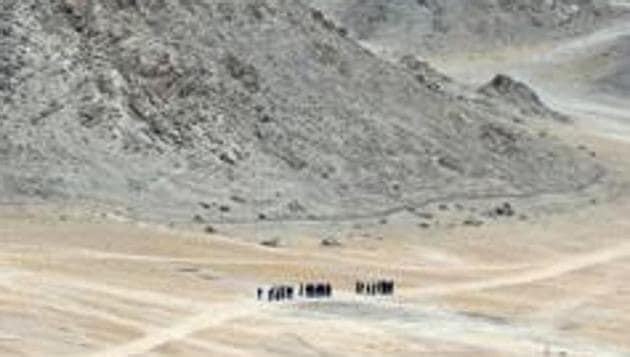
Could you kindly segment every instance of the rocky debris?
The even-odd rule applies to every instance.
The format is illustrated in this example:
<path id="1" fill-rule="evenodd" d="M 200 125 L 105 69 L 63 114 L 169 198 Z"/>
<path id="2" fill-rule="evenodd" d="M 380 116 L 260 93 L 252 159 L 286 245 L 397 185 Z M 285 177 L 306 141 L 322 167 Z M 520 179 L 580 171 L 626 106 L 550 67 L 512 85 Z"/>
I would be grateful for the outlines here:
<path id="1" fill-rule="evenodd" d="M 224 205 L 220 205 L 218 208 L 220 212 L 226 213 L 231 211 L 231 210 L 230 206 Z"/>
<path id="2" fill-rule="evenodd" d="M 545 105 L 533 89 L 524 83 L 516 80 L 504 74 L 497 74 L 490 82 L 479 88 L 479 92 L 491 98 L 499 100 L 506 104 L 511 106 L 520 114 L 525 117 L 537 117 L 545 119 L 551 119 L 563 122 L 568 122 L 569 118 L 562 114 L 551 109 Z"/>
<path id="3" fill-rule="evenodd" d="M 518 144 L 522 141 L 521 134 L 510 128 L 502 125 L 489 124 L 481 127 L 479 138 L 490 151 L 498 155 L 512 157 L 521 153 L 521 150 Z"/>
<path id="4" fill-rule="evenodd" d="M 333 16 L 318 12 L 298 1 L 278 0 L 234 1 L 172 1 L 149 5 L 134 1 L 103 0 L 80 7 L 81 1 L 25 1 L 2 3 L 0 65 L 0 193 L 3 198 L 21 200 L 104 200 L 130 209 L 141 218 L 158 220 L 207 222 L 229 215 L 229 220 L 306 219 L 369 217 L 374 220 L 402 204 L 442 199 L 466 199 L 484 192 L 530 195 L 570 191 L 593 182 L 602 173 L 597 164 L 550 136 L 542 138 L 514 125 L 492 107 L 473 106 L 425 83 L 445 80 L 427 64 L 408 57 L 403 65 L 382 60 L 342 33 Z M 233 202 L 234 191 L 245 200 L 223 208 L 198 200 L 210 196 L 213 202 Z"/>
<path id="5" fill-rule="evenodd" d="M 400 60 L 400 64 L 407 70 L 411 72 L 417 81 L 431 90 L 436 91 L 441 91 L 443 87 L 451 84 L 452 80 L 448 77 L 435 69 L 427 62 L 419 59 L 413 55 L 405 55 Z"/>
<path id="6" fill-rule="evenodd" d="M 513 217 L 516 213 L 511 204 L 507 202 L 506 202 L 501 205 L 497 207 L 496 207 L 490 211 L 490 215 L 496 217 Z"/>
<path id="7" fill-rule="evenodd" d="M 231 77 L 241 82 L 245 89 L 251 92 L 256 92 L 260 89 L 259 76 L 258 72 L 254 66 L 243 62 L 234 55 L 229 53 L 223 60 L 226 67 Z"/>
<path id="8" fill-rule="evenodd" d="M 508 1 L 482 0 L 468 1 L 450 0 L 305 0 L 323 11 L 347 29 L 350 36 L 370 45 L 371 48 L 382 49 L 385 55 L 411 53 L 428 56 L 442 53 L 485 50 L 498 47 L 505 44 L 522 45 L 584 32 L 617 15 L 618 10 L 614 10 L 607 1 L 593 0 L 553 0 L 547 1 L 513 0 Z"/>
<path id="9" fill-rule="evenodd" d="M 275 248 L 280 247 L 281 243 L 280 239 L 278 238 L 273 238 L 265 240 L 264 240 L 260 242 L 260 245 L 267 247 Z"/>

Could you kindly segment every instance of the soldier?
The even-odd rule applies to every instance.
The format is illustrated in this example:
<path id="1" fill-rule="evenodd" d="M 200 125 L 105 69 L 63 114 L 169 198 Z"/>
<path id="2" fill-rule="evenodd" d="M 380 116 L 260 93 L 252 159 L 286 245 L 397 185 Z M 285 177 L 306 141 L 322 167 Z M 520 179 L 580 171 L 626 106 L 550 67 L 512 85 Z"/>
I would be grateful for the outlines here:
<path id="1" fill-rule="evenodd" d="M 257 289 L 257 299 L 260 300 L 261 300 L 263 292 L 263 289 L 259 287 Z"/>
<path id="2" fill-rule="evenodd" d="M 316 287 L 316 293 L 317 297 L 324 297 L 326 292 L 325 286 L 326 285 L 322 283 L 318 283 Z"/>
<path id="3" fill-rule="evenodd" d="M 380 294 L 383 295 L 387 295 L 387 281 L 383 280 L 382 280 L 378 282 L 378 289 Z"/>
<path id="4" fill-rule="evenodd" d="M 364 289 L 364 284 L 360 281 L 356 281 L 355 286 L 355 290 L 356 294 L 362 294 Z"/>
<path id="5" fill-rule="evenodd" d="M 332 291 L 332 285 L 329 283 L 327 283 L 325 287 L 325 292 L 327 297 L 331 297 Z"/>
<path id="6" fill-rule="evenodd" d="M 308 283 L 310 284 L 307 284 L 305 290 L 307 299 L 308 298 L 313 298 L 315 295 L 315 289 L 313 285 L 313 284 Z"/>
<path id="7" fill-rule="evenodd" d="M 287 286 L 287 296 L 289 300 L 292 300 L 293 298 L 294 290 L 293 286 L 289 286 L 288 288 Z"/>
<path id="8" fill-rule="evenodd" d="M 267 290 L 267 294 L 268 300 L 270 303 L 273 299 L 274 295 L 274 289 L 275 288 L 271 287 Z"/>

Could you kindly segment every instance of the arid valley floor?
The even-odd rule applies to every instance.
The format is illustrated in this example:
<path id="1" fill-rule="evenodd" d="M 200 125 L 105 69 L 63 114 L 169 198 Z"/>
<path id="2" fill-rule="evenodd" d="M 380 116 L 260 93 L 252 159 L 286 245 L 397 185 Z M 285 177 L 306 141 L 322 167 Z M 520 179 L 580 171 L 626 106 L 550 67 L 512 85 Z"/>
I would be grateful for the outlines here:
<path id="1" fill-rule="evenodd" d="M 245 355 L 363 356 L 370 355 L 485 356 L 518 355 L 620 356 L 630 354 L 630 340 L 626 337 L 630 324 L 630 239 L 629 198 L 623 198 L 525 222 L 497 223 L 488 226 L 429 230 L 384 228 L 370 236 L 347 236 L 342 247 L 320 247 L 318 237 L 298 236 L 280 248 L 262 247 L 256 242 L 200 233 L 188 233 L 110 220 L 81 223 L 70 218 L 61 221 L 46 208 L 2 207 L 0 270 L 0 356 L 220 356 Z M 335 286 L 333 299 L 316 302 L 297 301 L 282 303 L 257 302 L 255 298 L 255 287 L 273 282 L 297 282 L 329 279 Z M 353 292 L 354 279 L 385 276 L 398 280 L 397 296 L 390 298 L 356 297 Z M 620 168 L 629 167 L 630 145 L 599 138 L 591 143 L 597 151 Z"/>
<path id="2" fill-rule="evenodd" d="M 387 224 L 358 222 L 319 222 L 305 229 L 298 223 L 233 226 L 216 225 L 217 232 L 207 233 L 198 226 L 140 223 L 109 211 L 78 206 L 0 204 L 0 356 L 478 356 L 630 356 L 630 107 L 624 93 L 593 95 L 584 68 L 601 68 L 598 54 L 611 44 L 630 35 L 627 21 L 571 41 L 508 49 L 493 54 L 431 59 L 440 70 L 471 85 L 478 85 L 501 70 L 534 86 L 544 100 L 576 120 L 572 123 L 532 123 L 571 146 L 587 146 L 609 170 L 608 183 L 576 197 L 543 197 L 515 203 L 516 208 L 534 206 L 523 219 L 489 220 L 482 225 L 436 225 L 421 227 L 403 214 L 387 217 Z M 335 288 L 331 299 L 315 301 L 297 300 L 272 303 L 256 300 L 256 287 L 277 283 L 299 283 L 305 281 L 330 281 Z M 397 291 L 393 297 L 366 297 L 353 294 L 356 279 L 395 278 Z M 342 242 L 339 246 L 322 246 L 321 240 L 332 233 Z M 260 245 L 262 238 L 282 237 L 278 247 Z M 554 210 L 556 200 L 565 201 Z"/>
<path id="3" fill-rule="evenodd" d="M 201 234 L 186 234 L 122 223 L 87 223 L 45 221 L 3 211 L 0 289 L 1 315 L 0 354 L 8 356 L 133 356 L 332 355 L 411 355 L 451 356 L 456 355 L 543 355 L 547 351 L 575 356 L 626 355 L 630 350 L 627 332 L 630 327 L 630 288 L 626 284 L 630 278 L 629 201 L 623 200 L 612 205 L 589 208 L 573 214 L 558 215 L 548 220 L 426 233 L 384 233 L 384 240 L 355 237 L 340 248 L 320 248 L 316 240 L 304 238 L 278 249 Z M 296 282 L 329 278 L 336 287 L 332 300 L 317 302 L 268 303 L 255 301 L 255 287 L 270 282 Z M 359 298 L 352 295 L 353 283 L 359 277 L 394 277 L 400 284 L 395 298 Z"/>

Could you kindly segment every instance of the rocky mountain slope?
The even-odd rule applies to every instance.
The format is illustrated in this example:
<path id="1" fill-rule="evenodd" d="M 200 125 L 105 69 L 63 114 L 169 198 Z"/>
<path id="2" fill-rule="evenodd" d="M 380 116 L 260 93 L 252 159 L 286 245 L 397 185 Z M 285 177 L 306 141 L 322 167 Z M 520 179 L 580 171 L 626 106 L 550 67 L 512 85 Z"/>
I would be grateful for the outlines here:
<path id="1" fill-rule="evenodd" d="M 131 0 L 8 0 L 0 4 L 0 162 L 0 196 L 3 201 L 98 201 L 131 208 L 131 214 L 146 218 L 251 220 L 347 218 L 386 212 L 441 199 L 531 195 L 576 191 L 601 177 L 601 169 L 587 156 L 542 136 L 495 108 L 480 105 L 430 86 L 407 66 L 388 63 L 366 51 L 322 13 L 297 0 L 186 1 L 182 0 L 143 2 Z"/>

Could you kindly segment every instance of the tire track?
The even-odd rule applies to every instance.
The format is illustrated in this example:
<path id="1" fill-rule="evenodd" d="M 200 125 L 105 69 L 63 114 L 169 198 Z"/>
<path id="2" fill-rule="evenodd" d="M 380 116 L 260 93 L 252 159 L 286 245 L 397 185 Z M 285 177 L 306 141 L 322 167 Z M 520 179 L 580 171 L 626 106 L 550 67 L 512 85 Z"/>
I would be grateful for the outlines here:
<path id="1" fill-rule="evenodd" d="M 414 288 L 401 290 L 402 294 L 414 296 L 424 296 L 447 295 L 470 292 L 535 283 L 536 282 L 555 278 L 581 270 L 630 256 L 630 243 L 625 243 L 599 250 L 594 252 L 577 255 L 569 258 L 559 263 L 506 276 L 476 281 L 436 286 L 424 288 Z"/>
<path id="2" fill-rule="evenodd" d="M 186 318 L 167 328 L 158 330 L 126 344 L 115 347 L 88 355 L 91 357 L 123 357 L 128 356 L 141 355 L 173 341 L 183 340 L 195 333 L 213 326 L 219 325 L 233 319 L 256 313 L 261 305 L 246 301 L 241 302 L 218 305 L 211 309 L 208 309 L 190 317 Z M 209 347 L 214 346 L 211 342 L 204 342 L 203 345 Z M 222 345 L 217 345 L 216 348 L 222 349 L 226 347 Z M 231 352 L 235 352 L 231 348 Z"/>

